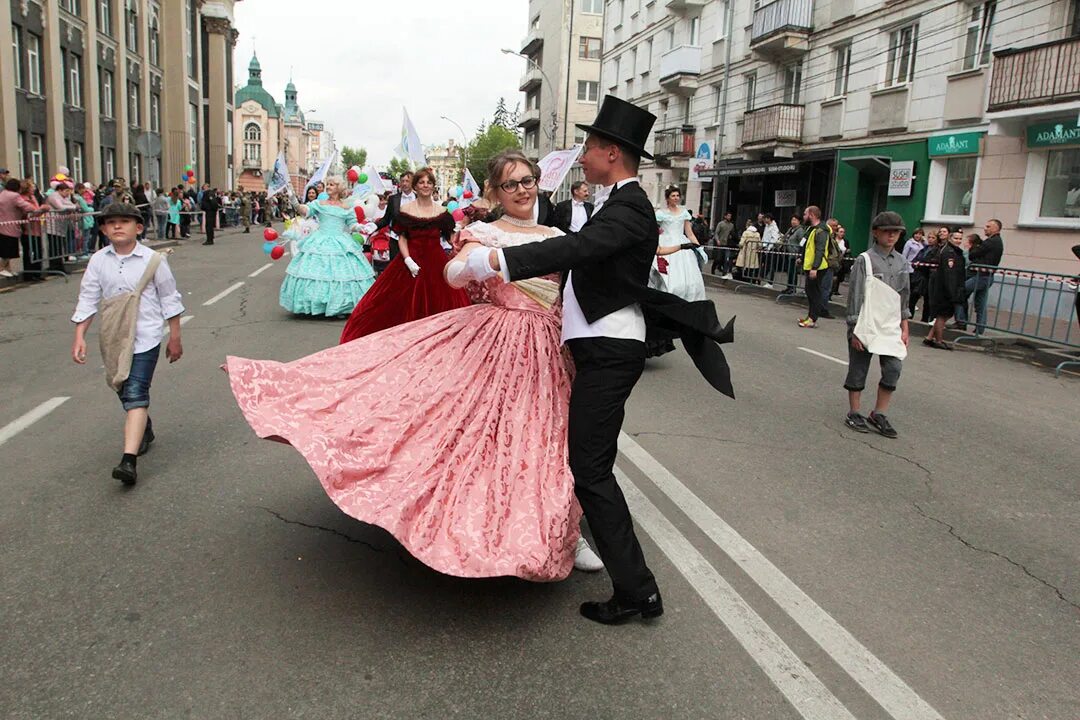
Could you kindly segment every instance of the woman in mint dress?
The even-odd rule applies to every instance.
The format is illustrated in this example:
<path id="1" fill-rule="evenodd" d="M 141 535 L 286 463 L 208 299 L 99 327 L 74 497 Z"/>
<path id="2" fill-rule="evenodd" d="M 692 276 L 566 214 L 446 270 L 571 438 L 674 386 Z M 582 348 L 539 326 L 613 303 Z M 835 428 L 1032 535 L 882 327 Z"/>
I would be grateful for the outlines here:
<path id="1" fill-rule="evenodd" d="M 355 223 L 354 210 L 343 202 L 349 197 L 349 190 L 340 178 L 332 177 L 327 180 L 326 188 L 331 199 L 298 206 L 299 214 L 319 220 L 319 228 L 297 243 L 295 255 L 289 264 L 279 297 L 280 305 L 293 314 L 316 315 L 335 317 L 350 314 L 363 295 L 375 283 L 375 273 L 363 254 L 361 245 L 354 241 L 349 233 L 350 226 Z"/>

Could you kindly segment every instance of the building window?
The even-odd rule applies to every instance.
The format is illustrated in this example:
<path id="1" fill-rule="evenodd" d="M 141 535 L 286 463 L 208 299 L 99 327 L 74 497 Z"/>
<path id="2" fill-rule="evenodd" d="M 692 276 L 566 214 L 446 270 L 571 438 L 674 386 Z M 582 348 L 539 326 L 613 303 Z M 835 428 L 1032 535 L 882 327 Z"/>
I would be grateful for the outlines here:
<path id="1" fill-rule="evenodd" d="M 577 98 L 578 102 L 589 102 L 594 103 L 598 101 L 599 95 L 599 83 L 596 81 L 578 81 Z"/>
<path id="2" fill-rule="evenodd" d="M 746 112 L 752 112 L 755 108 L 756 84 L 756 73 L 750 73 L 745 76 L 746 108 Z"/>
<path id="3" fill-rule="evenodd" d="M 61 50 L 60 58 L 61 60 L 61 77 L 65 79 L 69 77 L 69 61 L 67 53 Z M 70 90 L 70 83 L 65 81 L 63 84 L 63 101 L 65 105 L 71 105 Z"/>
<path id="4" fill-rule="evenodd" d="M 613 94 L 617 94 L 617 88 L 619 80 L 621 76 L 621 57 L 615 57 L 613 76 L 611 83 L 611 91 Z"/>
<path id="5" fill-rule="evenodd" d="M 530 22 L 530 31 L 534 31 L 539 29 L 540 16 L 534 16 Z"/>
<path id="6" fill-rule="evenodd" d="M 83 143 L 73 142 L 71 146 L 69 162 L 70 168 L 72 172 L 72 176 L 77 183 L 83 181 Z"/>
<path id="7" fill-rule="evenodd" d="M 28 176 L 26 162 L 25 141 L 23 132 L 17 132 L 17 152 L 18 172 L 20 179 Z"/>
<path id="8" fill-rule="evenodd" d="M 667 44 L 667 49 L 670 50 L 675 48 L 675 31 L 674 26 L 670 26 L 666 32 Z"/>
<path id="9" fill-rule="evenodd" d="M 141 165 L 141 159 L 139 155 L 135 153 L 129 153 L 129 163 L 130 173 L 129 178 L 132 185 L 142 180 Z"/>
<path id="10" fill-rule="evenodd" d="M 81 78 L 81 57 L 74 54 L 70 56 L 69 78 L 70 94 L 70 104 L 76 107 L 82 107 Z"/>
<path id="11" fill-rule="evenodd" d="M 598 60 L 601 56 L 601 38 L 581 36 L 579 40 L 579 58 L 583 59 Z"/>
<path id="12" fill-rule="evenodd" d="M 155 93 L 151 93 L 150 100 L 150 131 L 156 133 L 160 133 L 160 96 Z"/>
<path id="13" fill-rule="evenodd" d="M 113 148 L 109 148 L 102 146 L 102 165 L 104 172 L 104 178 L 106 182 L 108 182 L 115 178 L 115 151 Z"/>
<path id="14" fill-rule="evenodd" d="M 139 105 L 140 107 L 139 85 L 130 81 L 128 84 L 128 121 L 131 126 L 138 126 L 140 118 Z"/>
<path id="15" fill-rule="evenodd" d="M 694 46 L 698 46 L 699 42 L 701 18 L 699 17 L 694 17 L 689 20 L 689 45 Z"/>
<path id="16" fill-rule="evenodd" d="M 98 27 L 99 31 L 111 37 L 113 36 L 112 27 L 112 0 L 98 0 Z"/>
<path id="17" fill-rule="evenodd" d="M 194 104 L 189 102 L 188 111 L 188 117 L 190 144 L 189 151 L 189 162 L 192 166 L 197 165 L 198 147 L 198 107 Z"/>
<path id="18" fill-rule="evenodd" d="M 890 35 L 887 63 L 886 86 L 902 85 L 909 82 L 913 79 L 917 44 L 918 24 L 916 23 L 893 31 Z"/>
<path id="19" fill-rule="evenodd" d="M 22 66 L 23 68 L 22 56 L 21 28 L 17 25 L 12 25 L 12 32 L 13 70 L 15 84 L 16 88 L 24 89 Z"/>
<path id="20" fill-rule="evenodd" d="M 31 162 L 30 175 L 34 180 L 39 190 L 46 187 L 45 180 L 44 137 L 41 135 L 31 134 Z"/>
<path id="21" fill-rule="evenodd" d="M 100 90 L 101 98 L 100 96 L 101 114 L 105 117 L 110 118 L 114 117 L 113 80 L 113 75 L 112 71 L 102 69 L 100 73 L 101 81 Z"/>
<path id="22" fill-rule="evenodd" d="M 653 53 L 653 40 L 649 39 L 646 44 L 645 57 L 641 74 L 644 77 L 648 75 L 652 63 Z"/>
<path id="23" fill-rule="evenodd" d="M 967 27 L 963 70 L 972 69 L 989 64 L 990 59 L 992 27 L 996 8 L 996 0 L 991 0 L 970 8 L 971 14 Z"/>
<path id="24" fill-rule="evenodd" d="M 978 161 L 978 157 L 963 157 L 961 158 L 952 158 L 946 161 L 945 180 L 941 211 L 944 216 L 970 216 Z"/>
<path id="25" fill-rule="evenodd" d="M 40 37 L 32 33 L 27 33 L 27 53 L 28 89 L 30 93 L 40 95 L 42 87 L 41 82 L 42 73 L 40 47 L 41 47 L 41 41 Z"/>
<path id="26" fill-rule="evenodd" d="M 193 79 L 196 77 L 194 48 L 195 44 L 195 32 L 196 18 L 192 0 L 186 0 L 186 17 L 188 25 L 187 31 L 184 33 L 185 41 L 185 47 L 186 65 L 189 77 Z"/>
<path id="27" fill-rule="evenodd" d="M 803 75 L 802 62 L 787 66 L 784 70 L 784 103 L 797 105 L 801 103 L 801 90 Z"/>
<path id="28" fill-rule="evenodd" d="M 713 125 L 719 125 L 720 121 L 720 116 L 723 99 L 723 87 L 722 82 L 713 86 L 715 100 L 714 109 L 714 114 Z M 723 133 L 723 129 L 720 130 L 721 136 Z"/>
<path id="29" fill-rule="evenodd" d="M 717 3 L 717 10 L 715 40 L 727 38 L 728 6 L 727 1 Z"/>
<path id="30" fill-rule="evenodd" d="M 835 62 L 833 94 L 837 97 L 846 95 L 848 88 L 851 60 L 851 43 L 834 48 L 834 58 Z"/>
<path id="31" fill-rule="evenodd" d="M 1050 151 L 1047 158 L 1045 179 L 1042 192 L 1039 216 L 1045 218 L 1064 218 L 1073 220 L 1080 219 L 1080 148 L 1065 149 Z"/>
<path id="32" fill-rule="evenodd" d="M 586 135 L 585 131 L 584 131 L 579 128 L 575 128 L 574 139 L 574 144 L 583 144 L 585 141 Z"/>
<path id="33" fill-rule="evenodd" d="M 152 16 L 149 28 L 148 46 L 149 48 L 149 60 L 153 65 L 160 66 L 159 57 L 159 48 L 160 32 L 157 17 Z"/>
<path id="34" fill-rule="evenodd" d="M 603 15 L 603 8 L 604 0 L 582 0 L 581 5 L 581 12 L 589 14 Z"/>
<path id="35" fill-rule="evenodd" d="M 138 18 L 135 3 L 129 0 L 126 15 L 127 37 L 127 49 L 133 52 L 138 52 Z"/>
<path id="36" fill-rule="evenodd" d="M 60 8 L 73 15 L 77 16 L 81 15 L 80 0 L 60 0 L 59 4 Z"/>

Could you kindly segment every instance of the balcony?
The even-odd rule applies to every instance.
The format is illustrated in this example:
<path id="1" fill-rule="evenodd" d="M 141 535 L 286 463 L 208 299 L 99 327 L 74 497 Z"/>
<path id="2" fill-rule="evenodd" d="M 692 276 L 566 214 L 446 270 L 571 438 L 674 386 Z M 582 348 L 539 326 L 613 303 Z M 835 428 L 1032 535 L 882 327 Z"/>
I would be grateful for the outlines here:
<path id="1" fill-rule="evenodd" d="M 523 92 L 528 92 L 540 86 L 543 79 L 540 69 L 532 65 L 530 65 L 525 73 L 522 75 L 519 86 L 519 90 Z"/>
<path id="2" fill-rule="evenodd" d="M 262 170 L 263 168 L 262 162 L 260 158 L 244 158 L 241 162 L 241 166 L 243 170 Z"/>
<path id="3" fill-rule="evenodd" d="M 702 8 L 708 4 L 707 0 L 667 0 L 665 7 L 670 10 L 681 13 Z"/>
<path id="4" fill-rule="evenodd" d="M 1024 48 L 1000 50 L 994 53 L 987 112 L 995 112 L 1039 105 L 1047 105 L 1074 101 L 1080 99 L 1080 38 L 1075 37 Z"/>
<path id="5" fill-rule="evenodd" d="M 683 45 L 674 48 L 662 54 L 660 64 L 660 72 L 659 81 L 662 87 L 669 92 L 680 95 L 692 95 L 698 89 L 698 80 L 701 70 L 701 48 L 697 46 Z"/>
<path id="6" fill-rule="evenodd" d="M 656 131 L 654 135 L 653 154 L 658 163 L 662 165 L 674 158 L 682 158 L 693 157 L 695 153 L 695 126 L 684 125 L 680 127 Z"/>
<path id="7" fill-rule="evenodd" d="M 805 106 L 790 104 L 776 104 L 748 112 L 743 114 L 742 145 L 743 149 L 755 149 L 759 150 L 770 149 L 774 150 L 793 147 L 801 145 Z"/>
<path id="8" fill-rule="evenodd" d="M 775 0 L 754 10 L 751 33 L 751 50 L 769 59 L 781 62 L 795 60 L 807 53 L 809 49 L 809 37 L 812 31 L 814 0 Z"/>
<path id="9" fill-rule="evenodd" d="M 523 111 L 519 118 L 518 127 L 527 128 L 540 125 L 540 108 L 531 108 Z"/>
<path id="10" fill-rule="evenodd" d="M 531 56 L 535 53 L 543 46 L 544 39 L 538 28 L 533 28 L 522 42 L 520 53 Z"/>

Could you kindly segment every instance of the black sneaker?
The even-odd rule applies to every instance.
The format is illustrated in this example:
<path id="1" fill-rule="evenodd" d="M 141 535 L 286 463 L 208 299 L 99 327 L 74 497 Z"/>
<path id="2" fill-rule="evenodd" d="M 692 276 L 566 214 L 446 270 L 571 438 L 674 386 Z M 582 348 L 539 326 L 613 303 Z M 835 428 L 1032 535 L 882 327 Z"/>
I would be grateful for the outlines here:
<path id="1" fill-rule="evenodd" d="M 152 425 L 148 423 L 137 454 L 141 456 L 147 453 L 155 439 L 155 435 L 153 431 Z"/>
<path id="2" fill-rule="evenodd" d="M 135 463 L 130 460 L 122 460 L 120 464 L 113 469 L 112 474 L 113 478 L 119 480 L 126 486 L 132 486 L 136 484 L 137 476 Z"/>
<path id="3" fill-rule="evenodd" d="M 889 438 L 894 439 L 898 437 L 898 433 L 892 426 L 885 415 L 871 412 L 867 419 L 868 423 L 883 436 Z"/>
<path id="4" fill-rule="evenodd" d="M 857 412 L 852 412 L 847 415 L 845 419 L 845 425 L 849 428 L 861 433 L 869 433 L 870 429 L 867 423 L 866 417 Z"/>

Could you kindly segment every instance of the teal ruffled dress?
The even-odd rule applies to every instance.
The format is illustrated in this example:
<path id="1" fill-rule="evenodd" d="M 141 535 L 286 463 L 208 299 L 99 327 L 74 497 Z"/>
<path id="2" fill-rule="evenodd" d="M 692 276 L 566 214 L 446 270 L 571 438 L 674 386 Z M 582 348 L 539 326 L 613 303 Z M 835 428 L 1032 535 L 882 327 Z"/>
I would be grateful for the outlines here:
<path id="1" fill-rule="evenodd" d="M 375 282 L 375 273 L 363 254 L 361 246 L 352 239 L 346 229 L 355 221 L 352 209 L 313 202 L 307 205 L 309 216 L 320 222 L 318 229 L 298 242 L 295 255 L 287 267 L 285 279 L 280 290 L 279 301 L 282 307 L 295 314 L 318 315 L 333 317 L 350 314 L 360 299 Z"/>

